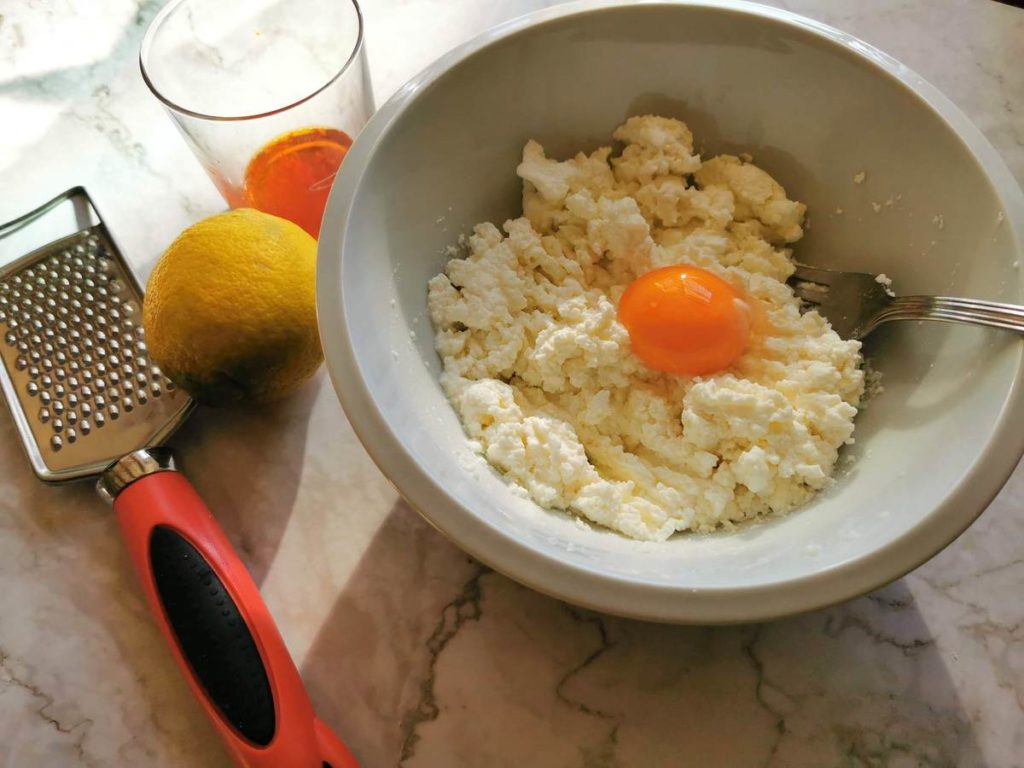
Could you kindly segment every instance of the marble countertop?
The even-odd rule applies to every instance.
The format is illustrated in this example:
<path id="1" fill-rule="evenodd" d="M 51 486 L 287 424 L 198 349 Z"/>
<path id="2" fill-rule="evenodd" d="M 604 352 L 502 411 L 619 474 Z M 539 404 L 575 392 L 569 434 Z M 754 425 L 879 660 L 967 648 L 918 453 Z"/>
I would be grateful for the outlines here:
<path id="1" fill-rule="evenodd" d="M 940 556 L 881 591 L 833 608 L 774 623 L 726 628 L 685 628 L 644 624 L 585 612 L 527 590 L 467 558 L 403 504 L 360 448 L 322 371 L 307 388 L 268 412 L 200 410 L 173 440 L 186 468 L 251 569 L 303 673 L 319 712 L 369 767 L 464 768 L 515 766 L 610 768 L 702 766 L 773 767 L 1023 766 L 1024 757 L 1024 471 L 1019 470 L 982 518 Z M 0 417 L 0 766 L 226 766 L 226 755 L 183 684 L 141 600 L 112 515 L 87 486 L 46 487 L 34 481 L 10 419 Z M 75 183 L 87 185 L 141 277 L 178 230 L 224 205 L 140 78 L 135 60 L 142 33 L 161 3 L 144 0 L 0 0 L 0 221 L 11 218 Z M 843 28 L 898 57 L 943 90 L 973 119 L 1024 181 L 1024 12 L 987 0 L 778 0 L 775 4 Z M 378 100 L 443 51 L 494 23 L 548 3 L 537 0 L 365 0 L 369 54 Z"/>

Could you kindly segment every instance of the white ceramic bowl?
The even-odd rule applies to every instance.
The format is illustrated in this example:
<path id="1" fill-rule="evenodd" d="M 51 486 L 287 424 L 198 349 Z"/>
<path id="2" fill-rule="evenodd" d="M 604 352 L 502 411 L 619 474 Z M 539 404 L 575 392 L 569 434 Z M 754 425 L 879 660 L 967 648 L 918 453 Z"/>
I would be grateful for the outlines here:
<path id="1" fill-rule="evenodd" d="M 578 604 L 631 617 L 694 623 L 758 620 L 817 607 L 851 597 L 890 581 L 929 558 L 963 531 L 1000 489 L 1024 450 L 1021 341 L 1009 334 L 954 326 L 889 326 L 866 346 L 886 388 L 858 418 L 855 445 L 833 489 L 796 513 L 729 533 L 678 536 L 663 544 L 641 544 L 540 508 L 518 496 L 471 454 L 458 421 L 438 384 L 439 365 L 425 304 L 427 280 L 444 268 L 446 247 L 480 220 L 501 221 L 519 212 L 520 185 L 514 171 L 524 142 L 534 136 L 555 156 L 606 143 L 613 128 L 630 114 L 652 112 L 685 118 L 705 153 L 750 151 L 798 199 L 808 203 L 813 227 L 795 249 L 799 259 L 824 266 L 887 272 L 899 291 L 1020 301 L 1024 202 L 1020 189 L 990 144 L 944 96 L 895 60 L 842 32 L 782 11 L 739 2 L 633 3 L 591 2 L 549 9 L 505 24 L 448 54 L 403 87 L 372 119 L 349 154 L 330 198 L 319 245 L 318 300 L 322 337 L 332 381 L 353 427 L 380 468 L 427 519 L 470 554 L 524 584 Z"/>

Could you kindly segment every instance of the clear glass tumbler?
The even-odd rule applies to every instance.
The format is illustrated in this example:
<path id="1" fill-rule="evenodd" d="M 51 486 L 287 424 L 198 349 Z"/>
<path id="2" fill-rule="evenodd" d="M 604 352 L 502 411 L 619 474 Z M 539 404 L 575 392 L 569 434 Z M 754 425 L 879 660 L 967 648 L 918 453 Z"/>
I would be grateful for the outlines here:
<path id="1" fill-rule="evenodd" d="M 317 238 L 331 183 L 353 139 L 375 109 L 364 53 L 362 16 L 356 0 L 172 0 L 156 15 L 141 45 L 140 64 L 144 81 L 167 109 L 192 150 L 231 208 L 251 207 L 289 219 Z"/>

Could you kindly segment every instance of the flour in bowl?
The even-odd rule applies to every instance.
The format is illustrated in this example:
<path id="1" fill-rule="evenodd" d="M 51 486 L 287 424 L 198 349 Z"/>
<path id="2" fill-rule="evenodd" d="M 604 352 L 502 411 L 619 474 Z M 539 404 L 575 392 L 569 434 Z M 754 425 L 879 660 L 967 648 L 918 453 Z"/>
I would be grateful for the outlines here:
<path id="1" fill-rule="evenodd" d="M 559 163 L 532 140 L 525 146 L 518 174 L 523 180 L 523 216 L 498 227 L 490 223 L 476 225 L 465 258 L 455 258 L 429 284 L 429 307 L 444 368 L 441 380 L 468 434 L 489 462 L 541 506 L 570 511 L 636 539 L 663 540 L 678 531 L 708 531 L 762 515 L 791 511 L 829 484 L 839 447 L 852 440 L 855 416 L 864 385 L 859 342 L 841 340 L 817 312 L 803 313 L 786 280 L 794 270 L 788 245 L 801 237 L 805 205 L 787 198 L 784 188 L 756 165 L 726 154 L 703 161 L 693 150 L 693 137 L 684 122 L 648 115 L 631 118 L 613 134 L 624 146 L 620 154 L 607 147 Z M 754 318 L 746 348 L 727 369 L 698 377 L 652 370 L 633 351 L 629 332 L 617 317 L 619 301 L 633 280 L 659 267 L 689 264 L 723 279 L 744 297 Z"/>

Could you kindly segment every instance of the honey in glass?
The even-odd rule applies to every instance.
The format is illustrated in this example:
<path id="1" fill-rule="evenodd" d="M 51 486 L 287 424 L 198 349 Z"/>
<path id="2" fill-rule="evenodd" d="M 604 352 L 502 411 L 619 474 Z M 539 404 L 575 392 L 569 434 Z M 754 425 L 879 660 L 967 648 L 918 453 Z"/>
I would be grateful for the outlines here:
<path id="1" fill-rule="evenodd" d="M 321 221 L 333 180 L 352 142 L 347 134 L 337 129 L 324 127 L 307 127 L 278 136 L 259 150 L 249 163 L 245 173 L 241 204 L 287 219 L 299 225 L 315 238 L 319 236 Z M 238 207 L 233 199 L 229 198 L 232 207 Z"/>

